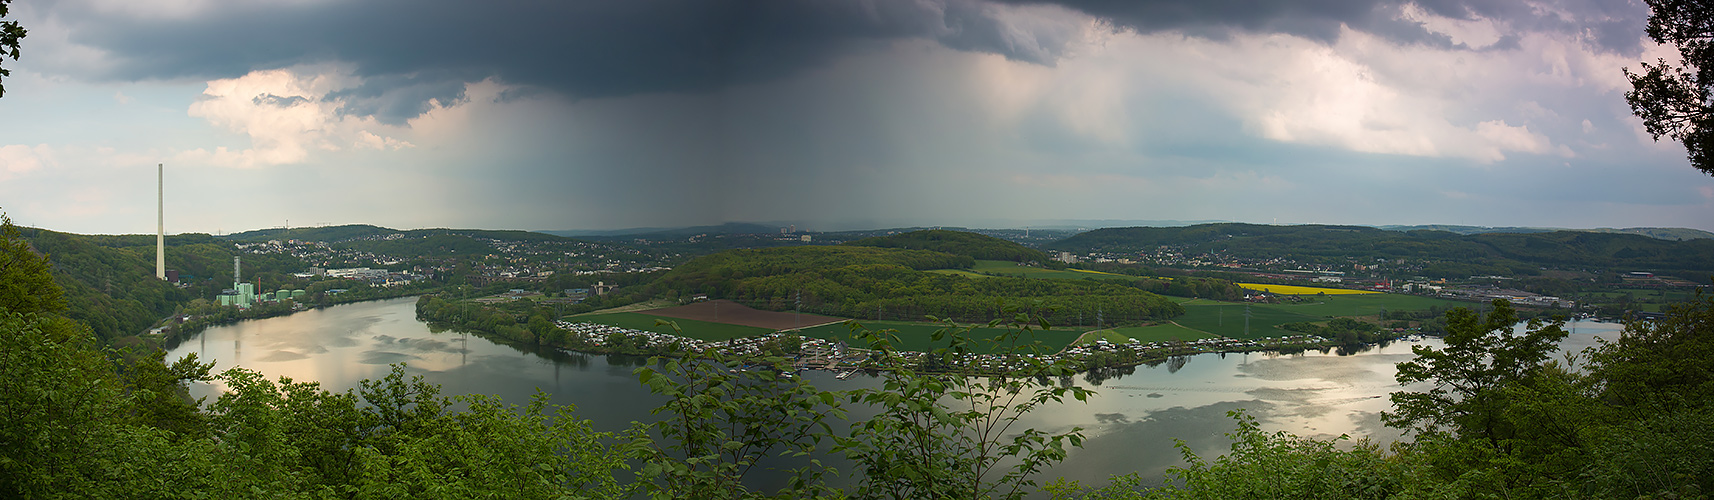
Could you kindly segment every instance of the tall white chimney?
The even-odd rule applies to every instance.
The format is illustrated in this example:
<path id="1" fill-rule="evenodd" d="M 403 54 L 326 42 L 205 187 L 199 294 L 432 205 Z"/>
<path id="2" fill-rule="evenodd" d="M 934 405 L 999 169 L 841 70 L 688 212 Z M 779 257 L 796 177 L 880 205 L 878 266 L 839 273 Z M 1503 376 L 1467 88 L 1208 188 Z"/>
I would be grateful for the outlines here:
<path id="1" fill-rule="evenodd" d="M 167 280 L 166 274 L 164 254 L 164 164 L 158 164 L 158 225 L 157 238 L 156 273 L 158 279 Z"/>

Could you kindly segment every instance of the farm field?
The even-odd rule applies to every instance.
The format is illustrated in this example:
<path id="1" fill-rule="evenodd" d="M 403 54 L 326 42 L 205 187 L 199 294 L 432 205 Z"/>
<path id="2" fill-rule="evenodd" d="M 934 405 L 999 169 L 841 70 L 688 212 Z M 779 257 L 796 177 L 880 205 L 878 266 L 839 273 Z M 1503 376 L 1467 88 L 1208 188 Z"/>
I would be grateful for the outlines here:
<path id="1" fill-rule="evenodd" d="M 1098 278 L 1138 278 L 1124 275 L 1091 271 L 1057 270 L 1016 265 L 1016 263 L 1008 261 L 978 260 L 971 270 L 978 273 L 1038 279 L 1075 279 Z"/>
<path id="2" fill-rule="evenodd" d="M 994 276 L 958 269 L 937 269 L 926 271 L 932 273 L 969 277 L 967 278 L 990 278 Z"/>
<path id="3" fill-rule="evenodd" d="M 1276 328 L 1277 324 L 1321 321 L 1327 318 L 1294 312 L 1272 305 L 1250 304 L 1249 334 L 1245 335 L 1245 303 L 1233 303 L 1205 302 L 1196 304 L 1185 304 L 1186 314 L 1174 320 L 1185 327 L 1220 336 L 1242 339 L 1295 335 L 1299 333 Z"/>
<path id="4" fill-rule="evenodd" d="M 1335 288 L 1330 288 L 1290 285 L 1247 283 L 1234 283 L 1239 286 L 1246 289 L 1278 294 L 1293 295 L 1315 295 L 1321 293 L 1329 295 L 1347 295 L 1380 294 L 1381 292 Z"/>
<path id="5" fill-rule="evenodd" d="M 633 312 L 621 312 L 617 313 L 593 314 L 568 317 L 568 321 L 604 324 L 639 330 L 671 334 L 675 333 L 669 325 L 656 325 L 656 320 L 668 320 L 676 322 L 683 331 L 682 336 L 701 340 L 714 341 L 758 336 L 771 333 L 775 330 L 756 327 L 718 323 L 695 320 L 662 317 Z"/>
<path id="6" fill-rule="evenodd" d="M 1217 337 L 1208 333 L 1174 324 L 1169 323 L 1161 325 L 1141 327 L 1123 327 L 1089 332 L 1089 335 L 1083 336 L 1079 343 L 1092 343 L 1096 340 L 1106 340 L 1113 343 L 1124 343 L 1134 338 L 1143 343 L 1177 340 L 1186 341 Z"/>
<path id="7" fill-rule="evenodd" d="M 1415 295 L 1382 293 L 1378 294 L 1346 295 L 1331 295 L 1323 297 L 1304 297 L 1304 302 L 1295 304 L 1272 304 L 1260 305 L 1256 307 L 1268 307 L 1305 315 L 1327 317 L 1352 316 L 1370 316 L 1378 314 L 1383 309 L 1390 311 L 1419 310 L 1426 310 L 1437 306 L 1447 308 L 1472 305 L 1470 303 Z"/>
<path id="8" fill-rule="evenodd" d="M 943 326 L 932 323 L 893 321 L 859 321 L 862 326 L 870 330 L 892 329 L 898 330 L 899 343 L 895 347 L 901 350 L 926 352 L 945 346 L 945 342 L 934 342 L 931 335 Z M 1036 330 L 1024 336 L 1022 341 L 1040 340 L 1047 352 L 1057 352 L 1072 343 L 1088 329 L 1056 329 L 1046 331 Z M 845 323 L 802 329 L 802 334 L 807 337 L 827 339 L 843 339 L 849 344 L 855 346 L 867 346 L 865 342 L 857 338 Z M 969 333 L 976 339 L 988 339 L 1007 332 L 1002 328 L 976 328 Z M 972 345 L 972 349 L 978 352 L 990 352 L 993 346 L 979 340 Z"/>

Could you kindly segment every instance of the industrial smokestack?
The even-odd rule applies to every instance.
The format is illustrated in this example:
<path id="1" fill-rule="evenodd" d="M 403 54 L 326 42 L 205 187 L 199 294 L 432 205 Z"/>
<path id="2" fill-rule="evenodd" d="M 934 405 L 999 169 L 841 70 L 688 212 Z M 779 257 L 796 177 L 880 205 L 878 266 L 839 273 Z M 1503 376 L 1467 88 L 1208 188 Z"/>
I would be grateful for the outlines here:
<path id="1" fill-rule="evenodd" d="M 164 258 L 164 164 L 158 164 L 158 218 L 156 272 L 157 278 L 163 280 L 167 280 Z"/>

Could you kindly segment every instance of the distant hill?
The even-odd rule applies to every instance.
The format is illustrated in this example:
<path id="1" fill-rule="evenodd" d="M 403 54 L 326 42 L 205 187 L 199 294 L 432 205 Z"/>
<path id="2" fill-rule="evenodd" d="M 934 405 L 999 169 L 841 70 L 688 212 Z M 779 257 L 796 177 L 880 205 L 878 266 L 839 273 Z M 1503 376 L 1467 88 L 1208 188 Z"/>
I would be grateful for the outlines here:
<path id="1" fill-rule="evenodd" d="M 1600 228 L 1585 230 L 1592 232 L 1635 234 L 1666 240 L 1714 239 L 1714 233 L 1690 228 L 1669 228 L 1637 227 L 1620 229 L 1606 228 Z"/>
<path id="2" fill-rule="evenodd" d="M 334 242 L 400 233 L 399 230 L 370 225 L 353 224 L 337 226 L 262 229 L 229 234 L 218 238 L 233 241 L 258 241 L 294 239 L 304 241 Z"/>
<path id="3" fill-rule="evenodd" d="M 848 242 L 843 245 L 889 248 L 900 248 L 929 250 L 964 256 L 982 260 L 993 260 L 1047 262 L 1049 258 L 1045 253 L 1013 242 L 975 233 L 949 230 L 921 230 L 893 235 L 867 238 Z"/>
<path id="4" fill-rule="evenodd" d="M 1520 234 L 1543 233 L 1559 231 L 1632 234 L 1667 240 L 1714 239 L 1714 233 L 1695 229 L 1683 228 L 1658 228 L 1654 227 L 1575 229 L 1559 228 L 1521 227 L 1496 227 L 1453 225 L 1384 225 L 1377 228 L 1388 230 L 1401 231 L 1428 230 L 1444 231 L 1464 235 L 1491 233 L 1516 233 Z"/>
<path id="5" fill-rule="evenodd" d="M 452 235 L 508 241 L 540 241 L 565 240 L 565 237 L 538 232 L 515 230 L 456 229 L 442 228 L 400 230 L 370 225 L 344 225 L 338 226 L 291 228 L 270 228 L 230 234 L 217 238 L 230 241 L 246 241 L 291 240 L 334 243 L 356 240 L 377 239 L 395 235 L 404 238 L 420 238 L 438 235 Z"/>
<path id="6" fill-rule="evenodd" d="M 611 237 L 671 231 L 683 228 L 673 227 L 638 227 L 608 230 L 538 230 L 534 232 L 574 238 L 593 237 Z"/>
<path id="7" fill-rule="evenodd" d="M 1714 272 L 1714 239 L 1671 241 L 1634 234 L 1575 231 L 1520 233 L 1492 232 L 1464 235 L 1438 230 L 1396 231 L 1363 226 L 1210 224 L 1177 228 L 1113 228 L 1090 231 L 1044 246 L 1048 249 L 1076 252 L 1152 252 L 1165 245 L 1185 254 L 1219 253 L 1226 256 L 1258 259 L 1287 258 L 1305 262 L 1337 264 L 1405 259 L 1423 262 L 1415 273 L 1423 276 L 1456 278 L 1474 275 L 1536 275 L 1545 267 L 1618 271 L 1651 271 L 1705 283 Z"/>
<path id="8" fill-rule="evenodd" d="M 1421 230 L 1442 231 L 1465 235 L 1489 233 L 1518 233 L 1523 234 L 1549 232 L 1564 230 L 1560 228 L 1514 227 L 1498 227 L 1455 225 L 1432 224 L 1430 225 L 1388 225 L 1376 226 L 1380 229 L 1405 232 Z"/>
<path id="9" fill-rule="evenodd" d="M 685 238 L 700 234 L 724 235 L 765 234 L 777 234 L 781 231 L 779 226 L 734 222 L 711 226 L 697 226 L 656 231 L 629 235 L 628 237 L 651 239 L 674 239 Z"/>

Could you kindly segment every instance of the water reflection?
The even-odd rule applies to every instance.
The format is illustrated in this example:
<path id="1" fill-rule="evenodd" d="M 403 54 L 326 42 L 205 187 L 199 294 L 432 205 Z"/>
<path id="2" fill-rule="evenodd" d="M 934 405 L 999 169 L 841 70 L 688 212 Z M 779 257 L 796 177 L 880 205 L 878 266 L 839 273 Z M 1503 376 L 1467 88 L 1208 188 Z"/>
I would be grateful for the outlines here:
<path id="1" fill-rule="evenodd" d="M 1083 384 L 1099 391 L 1090 401 L 1043 406 L 1020 423 L 1051 433 L 1081 427 L 1090 438 L 1051 473 L 1086 481 L 1102 482 L 1110 475 L 1137 471 L 1154 478 L 1180 460 L 1174 438 L 1207 458 L 1229 450 L 1223 434 L 1236 427 L 1226 412 L 1240 408 L 1257 417 L 1266 432 L 1282 430 L 1305 436 L 1364 435 L 1385 443 L 1399 438 L 1398 431 L 1380 426 L 1379 413 L 1391 408 L 1386 395 L 1401 388 L 1393 381 L 1394 364 L 1411 359 L 1413 345 L 1441 346 L 1438 340 L 1395 342 L 1355 349 L 1298 352 L 1176 356 L 1149 365 L 1093 371 L 1079 376 L 1040 381 L 1062 385 Z M 270 376 L 319 381 L 324 388 L 341 391 L 386 374 L 389 363 L 408 362 L 408 372 L 443 387 L 443 394 L 490 393 L 520 405 L 539 389 L 549 394 L 553 403 L 577 405 L 578 415 L 595 421 L 598 430 L 623 430 L 631 421 L 653 419 L 649 411 L 664 401 L 640 386 L 630 371 L 649 362 L 644 357 L 596 355 L 504 345 L 461 333 L 433 331 L 415 319 L 414 298 L 405 298 L 332 307 L 215 328 L 170 349 L 169 360 L 191 353 L 216 362 L 216 371 L 239 365 Z M 1621 328 L 1616 324 L 1583 322 L 1566 326 L 1573 333 L 1561 346 L 1574 351 L 1595 344 L 1597 335 L 1610 337 Z M 825 372 L 809 372 L 804 377 L 826 390 L 874 386 L 878 380 L 861 376 L 842 381 Z M 206 384 L 193 389 L 199 395 L 215 395 L 221 387 Z"/>

